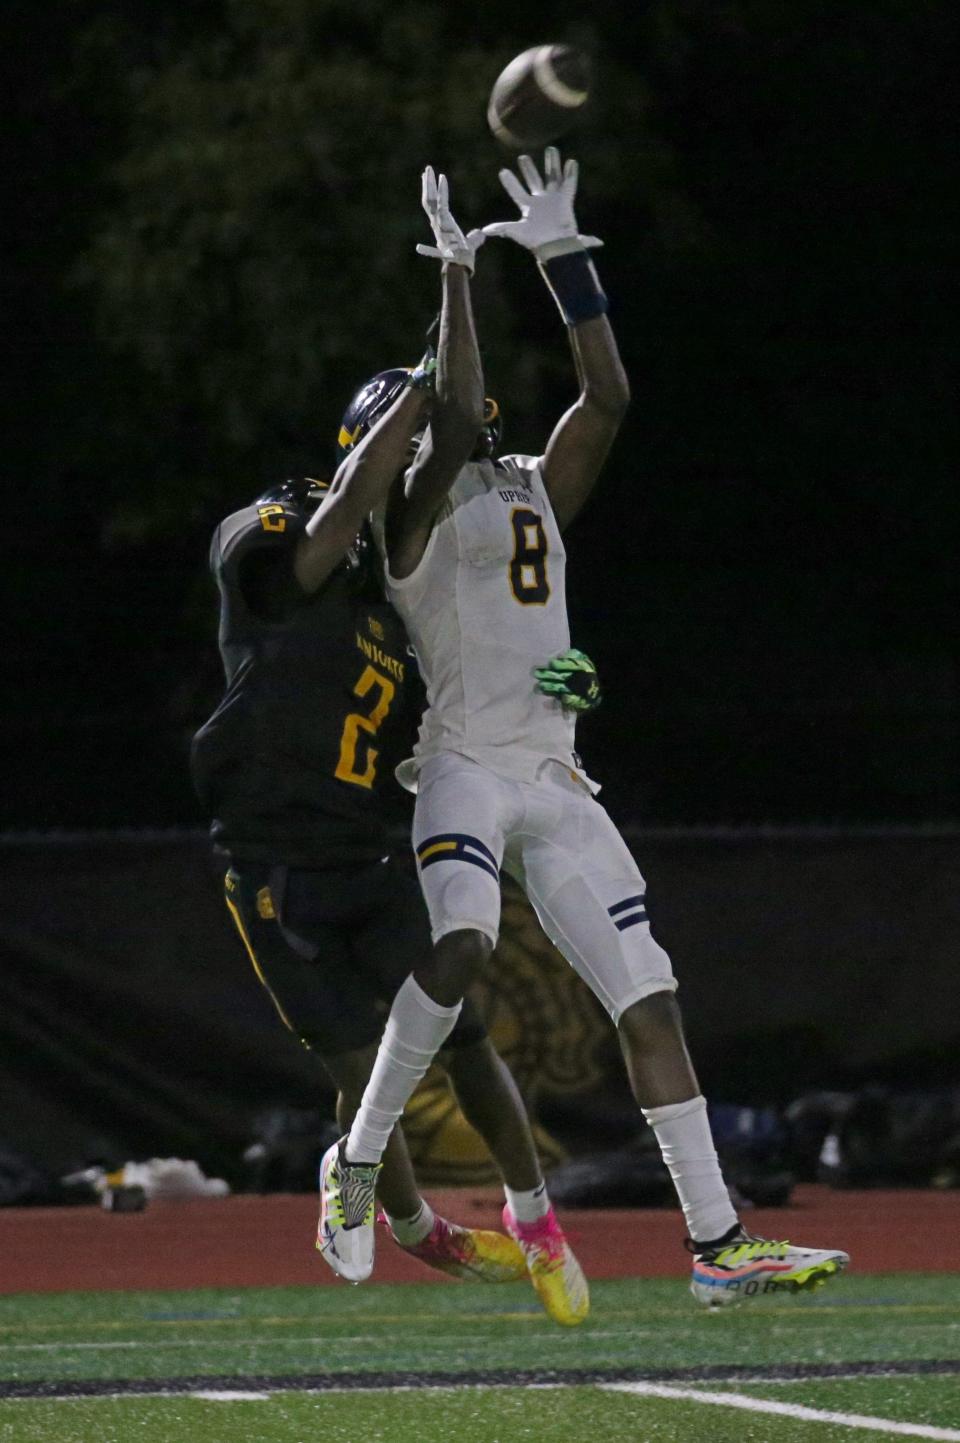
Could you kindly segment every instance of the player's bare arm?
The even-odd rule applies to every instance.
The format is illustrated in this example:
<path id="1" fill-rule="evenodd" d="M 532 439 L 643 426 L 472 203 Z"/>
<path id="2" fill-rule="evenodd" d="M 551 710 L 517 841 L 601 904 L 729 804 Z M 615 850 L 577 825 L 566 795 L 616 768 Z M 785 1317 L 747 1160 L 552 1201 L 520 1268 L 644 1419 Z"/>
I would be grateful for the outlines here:
<path id="1" fill-rule="evenodd" d="M 509 170 L 500 171 L 501 184 L 520 209 L 520 219 L 484 226 L 485 234 L 508 237 L 532 252 L 569 328 L 570 342 L 580 384 L 580 396 L 556 426 L 545 451 L 542 476 L 561 529 L 573 519 L 592 490 L 630 400 L 629 385 L 606 314 L 607 303 L 588 252 L 602 243 L 596 237 L 579 235 L 573 206 L 578 180 L 577 162 L 569 159 L 563 167 L 556 147 L 546 148 L 543 180 L 530 156 L 519 156 L 518 165 L 523 181 Z"/>
<path id="2" fill-rule="evenodd" d="M 405 482 L 401 478 L 391 493 L 386 520 L 386 542 L 390 572 L 399 579 L 410 575 L 421 561 L 433 524 L 449 489 L 474 448 L 483 423 L 483 379 L 470 296 L 470 284 L 476 251 L 484 239 L 483 232 L 476 229 L 465 236 L 450 212 L 446 176 L 435 177 L 430 166 L 424 172 L 422 202 L 438 244 L 431 246 L 417 245 L 418 252 L 440 259 L 443 265 L 443 290 L 435 379 L 435 396 L 430 422 Z"/>
<path id="3" fill-rule="evenodd" d="M 341 561 L 369 512 L 382 503 L 389 485 L 405 463 L 412 438 L 426 421 L 432 401 L 432 365 L 417 367 L 399 387 L 397 398 L 361 441 L 341 462 L 327 495 L 310 520 L 295 550 L 293 563 L 296 580 L 305 593 L 315 593 Z"/>
<path id="4" fill-rule="evenodd" d="M 581 386 L 579 398 L 557 424 L 547 444 L 542 467 L 545 484 L 561 531 L 572 521 L 590 494 L 619 429 L 630 400 L 629 384 L 610 325 L 604 314 L 569 328 L 569 338 Z"/>

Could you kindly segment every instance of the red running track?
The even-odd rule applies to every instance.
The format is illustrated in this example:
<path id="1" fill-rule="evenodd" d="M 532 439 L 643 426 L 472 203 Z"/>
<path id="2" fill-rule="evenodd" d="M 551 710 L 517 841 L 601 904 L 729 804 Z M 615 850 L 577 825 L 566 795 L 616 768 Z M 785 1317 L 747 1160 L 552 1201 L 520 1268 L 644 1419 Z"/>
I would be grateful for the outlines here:
<path id="1" fill-rule="evenodd" d="M 316 1203 L 312 1195 L 241 1196 L 153 1204 L 140 1214 L 111 1214 L 98 1207 L 0 1209 L 0 1293 L 330 1284 L 339 1281 L 315 1252 Z M 840 1246 L 851 1253 L 851 1268 L 861 1272 L 935 1271 L 960 1273 L 960 1193 L 925 1191 L 839 1192 L 807 1184 L 796 1188 L 790 1208 L 748 1211 L 744 1219 L 751 1232 L 819 1246 Z M 689 1266 L 680 1214 L 674 1210 L 566 1211 L 562 1221 L 589 1278 L 682 1276 Z M 495 1190 L 463 1189 L 430 1193 L 431 1203 L 447 1217 L 474 1226 L 498 1227 L 501 1199 Z M 445 1278 L 404 1255 L 380 1229 L 374 1280 L 384 1282 L 447 1282 Z"/>

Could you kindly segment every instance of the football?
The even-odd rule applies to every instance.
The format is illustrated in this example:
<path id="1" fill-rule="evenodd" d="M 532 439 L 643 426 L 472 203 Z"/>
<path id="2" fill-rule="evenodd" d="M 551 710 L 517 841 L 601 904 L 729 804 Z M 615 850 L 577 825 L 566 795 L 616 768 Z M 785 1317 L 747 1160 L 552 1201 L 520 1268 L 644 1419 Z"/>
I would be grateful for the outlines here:
<path id="1" fill-rule="evenodd" d="M 499 75 L 492 89 L 487 112 L 488 123 L 493 134 L 504 145 L 514 150 L 538 148 L 559 138 L 569 130 L 581 113 L 589 95 L 592 69 L 589 56 L 580 48 L 563 44 L 551 44 L 533 47 L 516 56 Z"/>

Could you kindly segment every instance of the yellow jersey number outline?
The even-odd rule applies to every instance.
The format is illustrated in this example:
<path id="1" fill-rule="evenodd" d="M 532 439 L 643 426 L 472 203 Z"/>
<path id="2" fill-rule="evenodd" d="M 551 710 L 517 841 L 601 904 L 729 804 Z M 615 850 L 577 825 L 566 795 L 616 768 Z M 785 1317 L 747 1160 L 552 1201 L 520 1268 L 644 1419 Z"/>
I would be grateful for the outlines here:
<path id="1" fill-rule="evenodd" d="M 283 532 L 286 528 L 286 519 L 283 506 L 278 504 L 258 506 L 258 515 L 264 530 L 275 532 Z"/>
<path id="2" fill-rule="evenodd" d="M 514 553 L 508 568 L 509 585 L 515 600 L 522 605 L 547 605 L 551 592 L 547 571 L 548 544 L 542 518 L 538 513 L 527 507 L 513 507 L 509 516 L 514 536 Z M 533 572 L 532 582 L 527 579 L 524 572 Z M 534 539 L 531 543 L 529 534 L 532 530 Z"/>
<path id="3" fill-rule="evenodd" d="M 395 683 L 368 664 L 354 687 L 354 694 L 361 698 L 366 697 L 373 687 L 380 687 L 378 699 L 369 714 L 349 713 L 345 719 L 341 737 L 339 758 L 334 774 L 339 780 L 372 789 L 376 773 L 376 763 L 379 753 L 372 745 L 368 747 L 365 770 L 361 773 L 357 767 L 357 750 L 361 733 L 374 738 L 387 716 L 396 691 Z"/>

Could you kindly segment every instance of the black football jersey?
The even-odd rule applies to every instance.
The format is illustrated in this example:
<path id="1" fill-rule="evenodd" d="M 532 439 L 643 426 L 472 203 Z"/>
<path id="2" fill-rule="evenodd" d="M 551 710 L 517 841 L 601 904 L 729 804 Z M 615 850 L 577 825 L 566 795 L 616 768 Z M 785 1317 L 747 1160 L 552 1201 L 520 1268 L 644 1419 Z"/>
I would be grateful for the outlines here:
<path id="1" fill-rule="evenodd" d="M 344 562 L 314 596 L 303 595 L 292 573 L 292 551 L 307 518 L 291 506 L 275 503 L 254 505 L 224 519 L 211 543 L 210 564 L 220 592 L 219 644 L 226 676 L 226 691 L 216 711 L 193 738 L 192 767 L 195 786 L 211 817 L 214 845 L 231 858 L 307 867 L 326 867 L 375 860 L 389 850 L 379 791 L 405 748 L 413 667 L 402 625 L 386 600 L 366 600 L 353 570 Z"/>

